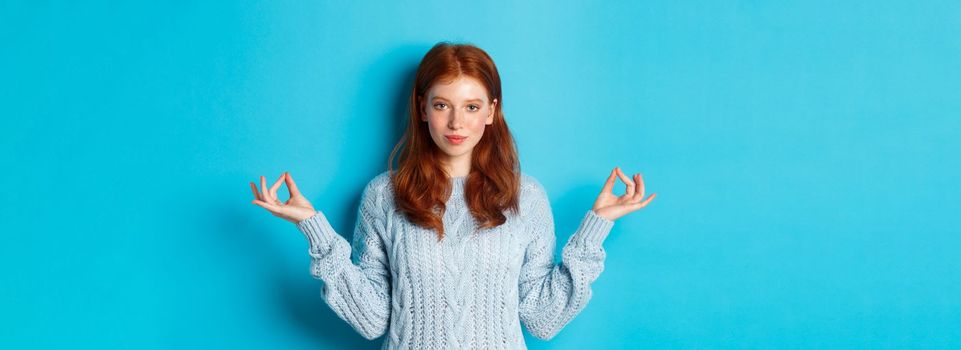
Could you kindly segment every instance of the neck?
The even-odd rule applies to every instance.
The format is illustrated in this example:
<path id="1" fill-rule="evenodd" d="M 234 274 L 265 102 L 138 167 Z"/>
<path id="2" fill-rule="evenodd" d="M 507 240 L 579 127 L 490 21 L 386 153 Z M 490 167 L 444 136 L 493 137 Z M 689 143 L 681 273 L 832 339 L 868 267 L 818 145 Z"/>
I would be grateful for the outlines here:
<path id="1" fill-rule="evenodd" d="M 467 154 L 456 158 L 449 158 L 443 162 L 443 166 L 449 177 L 454 178 L 459 177 L 463 177 L 467 176 L 470 172 L 471 168 L 471 154 Z"/>

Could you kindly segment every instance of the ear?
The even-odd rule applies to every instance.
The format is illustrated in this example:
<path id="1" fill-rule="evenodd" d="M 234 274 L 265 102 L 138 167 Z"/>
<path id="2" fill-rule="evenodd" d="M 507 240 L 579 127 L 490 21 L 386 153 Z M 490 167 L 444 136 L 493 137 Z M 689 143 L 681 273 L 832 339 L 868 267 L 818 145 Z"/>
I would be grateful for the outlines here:
<path id="1" fill-rule="evenodd" d="M 494 99 L 491 104 L 491 111 L 485 123 L 488 125 L 490 125 L 493 123 L 494 115 L 496 111 L 497 99 Z"/>
<path id="2" fill-rule="evenodd" d="M 419 112 L 421 121 L 425 122 L 427 121 L 426 114 L 427 116 L 426 107 L 426 103 L 424 99 L 422 98 L 418 98 L 419 104 Z"/>

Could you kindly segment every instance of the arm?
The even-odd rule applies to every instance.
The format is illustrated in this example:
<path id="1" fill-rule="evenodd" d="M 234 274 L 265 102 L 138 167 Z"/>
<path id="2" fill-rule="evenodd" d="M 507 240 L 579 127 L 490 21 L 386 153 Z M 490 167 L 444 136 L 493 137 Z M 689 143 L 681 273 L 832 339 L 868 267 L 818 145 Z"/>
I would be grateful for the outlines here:
<path id="1" fill-rule="evenodd" d="M 555 240 L 553 217 L 547 195 L 538 183 L 528 212 L 530 229 L 533 237 L 527 248 L 524 263 L 521 269 L 519 291 L 519 314 L 527 329 L 533 336 L 545 340 L 551 339 L 585 307 L 591 297 L 590 284 L 597 279 L 603 268 L 603 264 L 606 254 L 601 245 L 615 222 L 599 216 L 592 210 L 588 211 L 576 232 L 572 235 L 562 251 L 562 264 L 555 264 L 554 258 Z"/>
<path id="2" fill-rule="evenodd" d="M 324 281 L 322 292 L 325 301 L 337 315 L 348 323 L 365 338 L 371 340 L 383 335 L 389 323 L 391 290 L 389 263 L 383 239 L 386 232 L 383 206 L 378 192 L 370 182 L 365 188 L 363 198 L 360 205 L 352 243 L 348 242 L 334 231 L 323 213 L 319 211 L 313 216 L 296 223 L 297 227 L 305 236 L 309 242 L 308 252 L 311 258 L 311 273 L 313 277 Z"/>

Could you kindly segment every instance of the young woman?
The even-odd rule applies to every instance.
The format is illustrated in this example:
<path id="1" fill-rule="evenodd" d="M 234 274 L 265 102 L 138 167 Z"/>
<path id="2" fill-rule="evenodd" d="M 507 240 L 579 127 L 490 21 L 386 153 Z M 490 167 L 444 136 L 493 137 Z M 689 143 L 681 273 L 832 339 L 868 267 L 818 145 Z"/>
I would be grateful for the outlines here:
<path id="1" fill-rule="evenodd" d="M 521 172 L 515 145 L 504 116 L 499 74 L 492 60 L 484 51 L 472 45 L 441 42 L 434 46 L 421 60 L 410 96 L 409 120 L 406 131 L 388 159 L 388 169 L 367 182 L 359 208 L 352 243 L 337 234 L 321 211 L 315 210 L 286 171 L 269 189 L 262 175 L 260 189 L 252 182 L 253 203 L 296 225 L 308 242 L 312 276 L 323 281 L 322 296 L 334 312 L 368 340 L 387 334 L 383 348 L 447 349 L 526 349 L 520 323 L 536 338 L 551 339 L 585 307 L 591 297 L 591 284 L 602 272 L 605 253 L 602 244 L 616 219 L 647 205 L 657 194 L 644 198 L 644 184 L 639 173 L 629 179 L 618 166 L 613 169 L 593 205 L 563 248 L 562 263 L 555 264 L 555 235 L 551 206 L 543 186 L 533 177 Z M 626 193 L 618 197 L 611 192 L 617 177 L 626 184 Z M 278 201 L 277 190 L 285 182 L 291 198 L 285 203 Z M 400 149 L 397 170 L 391 167 Z"/>

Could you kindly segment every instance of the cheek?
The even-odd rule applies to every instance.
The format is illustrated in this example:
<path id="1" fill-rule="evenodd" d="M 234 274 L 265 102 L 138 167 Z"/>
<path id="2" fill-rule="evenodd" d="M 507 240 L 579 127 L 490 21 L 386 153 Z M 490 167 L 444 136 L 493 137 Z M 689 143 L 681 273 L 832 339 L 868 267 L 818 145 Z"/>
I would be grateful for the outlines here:
<path id="1" fill-rule="evenodd" d="M 483 118 L 479 118 L 473 122 L 472 123 L 470 127 L 471 131 L 476 134 L 479 134 L 484 132 L 486 126 L 487 126 L 484 119 Z"/>
<path id="2" fill-rule="evenodd" d="M 429 113 L 426 116 L 428 127 L 431 132 L 436 132 L 443 129 L 445 125 L 442 117 L 435 115 L 437 114 Z"/>

